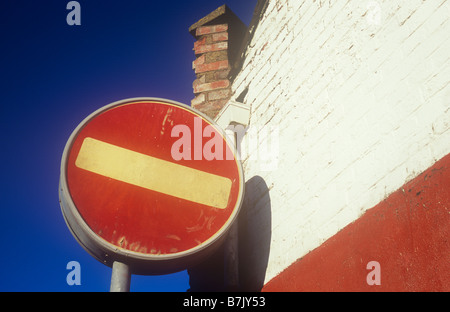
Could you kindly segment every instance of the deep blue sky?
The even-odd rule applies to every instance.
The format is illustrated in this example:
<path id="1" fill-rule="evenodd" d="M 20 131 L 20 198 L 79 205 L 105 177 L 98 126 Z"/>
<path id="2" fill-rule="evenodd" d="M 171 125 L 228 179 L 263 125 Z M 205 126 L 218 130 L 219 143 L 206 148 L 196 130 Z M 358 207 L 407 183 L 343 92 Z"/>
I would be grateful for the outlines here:
<path id="1" fill-rule="evenodd" d="M 122 1 L 100 0 L 81 0 L 81 26 L 69 26 L 66 22 L 68 0 L 0 0 L 0 76 L 1 104 L 0 108 L 1 152 L 1 199 L 0 236 L 1 240 L 0 291 L 109 291 L 111 270 L 90 256 L 73 238 L 63 219 L 58 200 L 58 186 L 61 157 L 67 139 L 78 124 L 93 111 L 112 102 L 126 98 L 146 96 L 167 98 L 188 104 L 193 97 L 192 83 L 195 78 L 190 65 L 195 57 L 192 50 L 194 39 L 188 32 L 189 26 L 221 5 L 226 4 L 248 25 L 251 19 L 257 0 L 207 0 L 177 1 L 130 0 Z M 131 291 L 184 291 L 189 288 L 187 272 L 161 276 L 132 276 Z M 67 263 L 74 260 L 81 264 L 81 286 L 67 286 Z"/>

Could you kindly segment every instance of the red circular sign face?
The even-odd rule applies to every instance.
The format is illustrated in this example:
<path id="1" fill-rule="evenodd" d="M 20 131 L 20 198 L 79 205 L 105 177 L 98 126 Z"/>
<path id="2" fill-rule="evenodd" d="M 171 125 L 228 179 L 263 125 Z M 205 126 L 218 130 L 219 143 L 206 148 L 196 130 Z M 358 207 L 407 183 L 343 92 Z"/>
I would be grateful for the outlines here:
<path id="1" fill-rule="evenodd" d="M 122 103 L 100 111 L 83 124 L 73 138 L 67 157 L 66 172 L 68 191 L 75 207 L 87 226 L 99 237 L 116 248 L 145 255 L 176 255 L 195 249 L 214 239 L 236 215 L 242 197 L 243 179 L 239 162 L 220 131 L 206 118 L 188 107 L 161 100 L 142 99 Z"/>

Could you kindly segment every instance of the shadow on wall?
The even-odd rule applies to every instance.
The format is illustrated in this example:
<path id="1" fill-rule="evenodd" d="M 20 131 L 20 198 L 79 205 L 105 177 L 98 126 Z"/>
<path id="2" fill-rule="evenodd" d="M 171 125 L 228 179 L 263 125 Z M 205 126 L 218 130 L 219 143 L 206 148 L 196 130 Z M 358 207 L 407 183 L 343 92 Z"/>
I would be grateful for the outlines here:
<path id="1" fill-rule="evenodd" d="M 241 291 L 260 291 L 264 285 L 265 276 L 269 257 L 271 238 L 271 204 L 268 186 L 263 178 L 259 176 L 254 176 L 246 182 L 245 189 L 245 195 L 241 213 L 239 217 L 239 269 L 240 287 Z"/>
<path id="2" fill-rule="evenodd" d="M 239 290 L 253 292 L 261 290 L 264 285 L 265 275 L 269 256 L 271 237 L 271 204 L 270 200 L 269 189 L 264 180 L 259 176 L 255 176 L 246 182 L 245 187 L 245 196 L 238 219 L 239 225 Z M 215 253 L 203 262 L 192 268 L 188 269 L 188 273 L 190 277 L 190 289 L 187 291 L 197 291 L 201 292 L 208 291 L 226 291 L 224 284 L 224 251 L 223 244 Z"/>

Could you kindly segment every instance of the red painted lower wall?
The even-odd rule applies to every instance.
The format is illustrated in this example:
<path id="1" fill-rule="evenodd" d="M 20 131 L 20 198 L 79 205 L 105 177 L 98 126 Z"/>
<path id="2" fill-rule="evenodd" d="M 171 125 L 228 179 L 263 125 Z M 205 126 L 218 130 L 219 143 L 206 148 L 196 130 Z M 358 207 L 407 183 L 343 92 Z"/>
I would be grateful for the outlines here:
<path id="1" fill-rule="evenodd" d="M 319 247 L 294 263 L 264 286 L 263 291 L 450 291 L 450 153 L 419 176 L 405 185 L 351 224 L 346 227 Z M 377 273 L 371 268 L 365 268 L 370 261 L 377 261 L 380 265 L 380 285 L 368 285 L 366 279 L 369 273 Z"/>

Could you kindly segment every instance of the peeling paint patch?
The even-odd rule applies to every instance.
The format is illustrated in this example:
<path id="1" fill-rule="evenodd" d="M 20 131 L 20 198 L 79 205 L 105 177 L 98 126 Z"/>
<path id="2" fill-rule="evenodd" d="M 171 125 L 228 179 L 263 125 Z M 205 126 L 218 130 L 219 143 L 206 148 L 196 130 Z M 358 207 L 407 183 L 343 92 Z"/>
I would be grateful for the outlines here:
<path id="1" fill-rule="evenodd" d="M 181 241 L 181 238 L 179 236 L 172 234 L 168 234 L 170 235 L 166 235 L 166 238 L 175 240 L 180 241 Z"/>
<path id="2" fill-rule="evenodd" d="M 171 108 L 169 108 L 163 120 L 160 134 L 163 135 L 165 131 L 165 127 L 166 123 L 170 123 L 168 124 L 173 125 L 173 121 L 170 117 L 173 111 L 173 109 Z"/>
<path id="3" fill-rule="evenodd" d="M 141 246 L 140 248 L 140 242 L 134 242 L 130 244 L 129 249 L 132 251 L 136 251 L 136 252 L 140 250 Z"/>
<path id="4" fill-rule="evenodd" d="M 128 244 L 127 240 L 126 240 L 125 236 L 122 236 L 118 241 L 118 245 L 122 248 L 126 248 Z"/>

